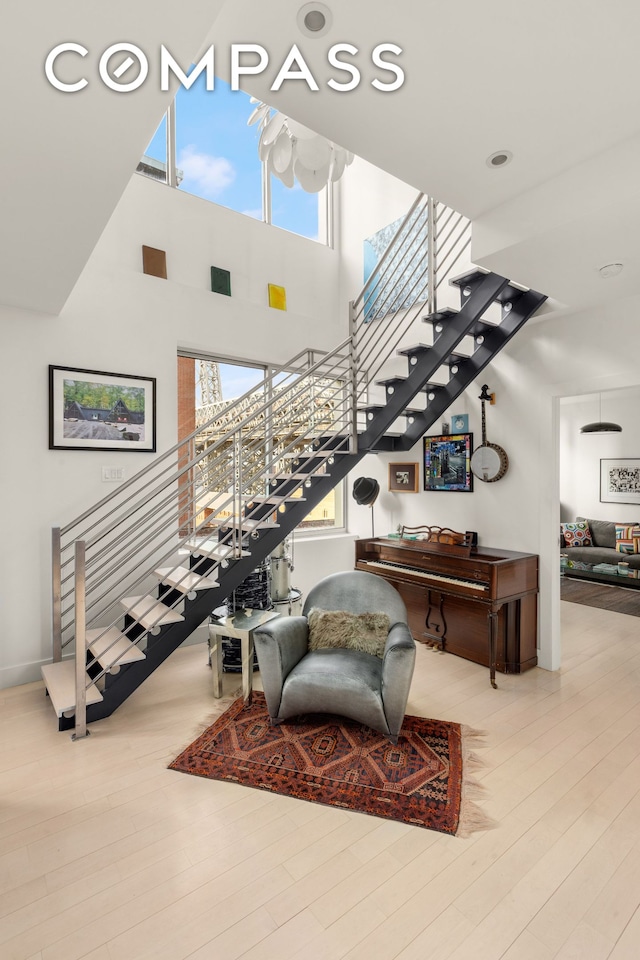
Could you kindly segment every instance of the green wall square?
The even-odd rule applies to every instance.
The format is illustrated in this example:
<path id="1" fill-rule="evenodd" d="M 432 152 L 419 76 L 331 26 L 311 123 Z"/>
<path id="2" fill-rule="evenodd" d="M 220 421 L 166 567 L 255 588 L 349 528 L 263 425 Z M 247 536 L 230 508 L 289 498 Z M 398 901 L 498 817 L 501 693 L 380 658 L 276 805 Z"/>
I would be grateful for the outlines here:
<path id="1" fill-rule="evenodd" d="M 227 296 L 231 296 L 230 271 L 215 266 L 211 266 L 211 290 L 213 292 Z"/>

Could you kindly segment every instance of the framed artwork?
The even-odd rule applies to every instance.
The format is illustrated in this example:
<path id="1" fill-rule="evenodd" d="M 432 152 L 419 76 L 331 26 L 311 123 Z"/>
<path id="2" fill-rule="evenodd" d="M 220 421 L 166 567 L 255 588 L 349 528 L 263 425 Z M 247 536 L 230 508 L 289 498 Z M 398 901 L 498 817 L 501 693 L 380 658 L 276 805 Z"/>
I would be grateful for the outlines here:
<path id="1" fill-rule="evenodd" d="M 600 459 L 600 502 L 632 504 L 640 504 L 640 457 L 631 459 Z"/>
<path id="2" fill-rule="evenodd" d="M 469 418 L 468 414 L 454 414 L 451 418 L 451 427 L 453 433 L 465 433 L 469 431 Z"/>
<path id="3" fill-rule="evenodd" d="M 414 493 L 418 492 L 419 478 L 419 464 L 415 462 L 411 463 L 389 463 L 388 483 L 389 491 L 393 492 L 408 493 Z"/>
<path id="4" fill-rule="evenodd" d="M 473 433 L 453 433 L 449 435 L 427 436 L 423 438 L 424 446 L 424 489 L 428 491 L 444 491 L 473 492 L 473 475 L 470 468 L 470 461 L 473 450 Z"/>
<path id="5" fill-rule="evenodd" d="M 103 450 L 145 452 L 156 452 L 156 423 L 155 378 L 137 376 L 49 365 L 49 449 Z"/>

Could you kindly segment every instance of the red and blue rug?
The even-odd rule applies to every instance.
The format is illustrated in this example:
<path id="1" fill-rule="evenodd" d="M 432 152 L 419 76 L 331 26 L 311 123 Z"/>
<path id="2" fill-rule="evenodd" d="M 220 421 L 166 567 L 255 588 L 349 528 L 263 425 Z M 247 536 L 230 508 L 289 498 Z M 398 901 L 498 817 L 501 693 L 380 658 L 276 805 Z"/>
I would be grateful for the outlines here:
<path id="1" fill-rule="evenodd" d="M 482 790 L 471 776 L 480 763 L 472 751 L 483 735 L 458 724 L 406 715 L 397 746 L 390 743 L 382 734 L 349 719 L 318 714 L 299 717 L 274 727 L 270 724 L 263 694 L 254 692 L 251 705 L 239 699 L 169 765 L 171 769 L 210 779 L 224 780 L 305 800 L 395 820 L 461 837 L 493 825 L 475 803 Z"/>

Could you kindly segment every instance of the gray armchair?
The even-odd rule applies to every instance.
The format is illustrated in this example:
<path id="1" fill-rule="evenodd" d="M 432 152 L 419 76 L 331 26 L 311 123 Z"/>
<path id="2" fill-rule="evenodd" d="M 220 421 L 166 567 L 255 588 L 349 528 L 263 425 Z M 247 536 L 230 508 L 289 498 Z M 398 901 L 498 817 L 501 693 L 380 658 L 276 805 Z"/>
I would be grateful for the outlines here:
<path id="1" fill-rule="evenodd" d="M 254 638 L 264 691 L 271 722 L 277 724 L 293 716 L 317 712 L 341 715 L 365 724 L 385 734 L 393 743 L 397 742 L 404 717 L 415 661 L 415 642 L 409 631 L 405 606 L 399 594 L 390 584 L 375 575 L 359 571 L 348 571 L 334 574 L 319 582 L 310 592 L 304 605 L 302 616 L 284 617 L 270 621 L 255 630 Z M 391 623 L 382 658 L 358 650 L 337 648 L 308 649 L 309 627 L 307 616 L 313 608 L 328 611 L 346 611 L 356 615 L 381 611 L 388 615 Z"/>

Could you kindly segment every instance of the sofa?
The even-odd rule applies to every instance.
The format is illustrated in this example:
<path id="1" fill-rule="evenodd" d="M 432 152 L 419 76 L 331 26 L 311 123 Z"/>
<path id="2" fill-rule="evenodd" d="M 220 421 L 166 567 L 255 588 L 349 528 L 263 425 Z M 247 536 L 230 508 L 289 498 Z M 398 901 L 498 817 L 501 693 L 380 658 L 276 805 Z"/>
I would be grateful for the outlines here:
<path id="1" fill-rule="evenodd" d="M 640 532 L 640 524 L 630 521 L 607 521 L 577 517 L 573 524 L 561 524 L 560 551 L 570 563 L 609 564 L 628 563 L 630 568 L 640 570 L 640 552 L 631 552 L 635 549 L 640 549 L 640 539 L 634 536 L 616 539 L 616 528 L 630 528 L 637 527 Z M 590 545 L 570 545 L 565 538 L 565 534 L 572 535 L 575 531 L 566 529 L 576 527 L 581 528 L 583 524 L 587 524 L 587 530 L 578 529 L 579 537 L 571 537 L 575 541 L 590 541 Z M 616 548 L 617 541 L 620 549 Z"/>

